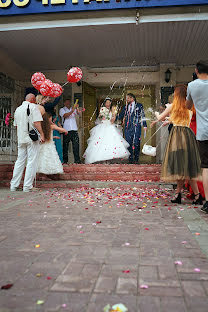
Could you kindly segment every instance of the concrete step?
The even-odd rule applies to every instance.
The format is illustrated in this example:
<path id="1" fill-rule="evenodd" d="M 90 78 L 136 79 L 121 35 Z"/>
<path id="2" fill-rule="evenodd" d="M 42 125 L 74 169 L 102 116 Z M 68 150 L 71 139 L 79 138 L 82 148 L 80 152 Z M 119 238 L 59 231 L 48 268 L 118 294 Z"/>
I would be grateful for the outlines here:
<path id="1" fill-rule="evenodd" d="M 113 181 L 144 181 L 148 182 L 155 181 L 159 181 L 160 179 L 161 165 L 124 165 L 120 164 L 104 165 L 101 164 L 97 165 L 82 165 L 72 164 L 64 167 L 64 174 L 57 175 L 53 176 L 53 175 L 49 176 L 41 174 L 37 174 L 37 181 L 49 181 L 53 180 L 68 181 Z M 11 180 L 12 177 L 13 165 L 4 165 L 0 165 L 0 180 Z"/>
<path id="2" fill-rule="evenodd" d="M 70 188 L 82 188 L 80 187 L 86 188 L 90 187 L 91 188 L 117 188 L 117 187 L 128 190 L 128 189 L 133 188 L 137 189 L 140 188 L 152 190 L 153 189 L 173 189 L 173 185 L 171 184 L 168 185 L 164 183 L 160 182 L 148 182 L 150 183 L 142 182 L 131 182 L 103 181 L 57 181 L 53 180 L 55 181 L 37 181 L 37 182 L 36 186 L 41 189 L 50 189 L 55 188 L 59 189 L 66 188 L 72 189 Z M 8 181 L 0 181 L 0 187 L 3 188 L 9 188 L 10 186 L 10 182 Z M 22 183 L 21 186 L 22 188 Z"/>

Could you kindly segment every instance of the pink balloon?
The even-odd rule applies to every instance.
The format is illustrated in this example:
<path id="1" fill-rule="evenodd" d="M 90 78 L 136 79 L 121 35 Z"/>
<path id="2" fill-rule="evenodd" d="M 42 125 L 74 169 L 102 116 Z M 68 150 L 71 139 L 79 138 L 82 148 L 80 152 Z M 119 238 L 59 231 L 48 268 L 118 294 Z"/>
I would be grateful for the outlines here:
<path id="1" fill-rule="evenodd" d="M 72 83 L 73 83 L 77 82 L 81 80 L 83 75 L 82 70 L 78 67 L 73 67 L 68 71 L 67 76 L 67 80 Z"/>
<path id="2" fill-rule="evenodd" d="M 40 89 L 41 84 L 45 81 L 46 78 L 44 74 L 40 72 L 37 72 L 33 74 L 31 78 L 31 83 L 37 90 L 41 90 Z"/>
<path id="3" fill-rule="evenodd" d="M 53 86 L 49 95 L 50 96 L 55 98 L 60 96 L 62 94 L 63 90 L 61 86 L 57 83 L 53 83 Z"/>
<path id="4" fill-rule="evenodd" d="M 47 79 L 41 84 L 40 89 L 40 93 L 44 96 L 49 96 L 53 87 L 53 84 L 51 80 Z"/>

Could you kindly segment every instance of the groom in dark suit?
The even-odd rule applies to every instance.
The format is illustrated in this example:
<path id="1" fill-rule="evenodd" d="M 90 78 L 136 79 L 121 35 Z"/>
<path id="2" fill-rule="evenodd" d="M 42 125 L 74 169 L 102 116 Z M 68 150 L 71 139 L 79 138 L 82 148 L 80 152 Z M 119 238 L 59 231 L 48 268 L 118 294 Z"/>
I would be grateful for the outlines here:
<path id="1" fill-rule="evenodd" d="M 128 149 L 130 153 L 129 159 L 129 163 L 131 164 L 138 163 L 139 159 L 140 149 L 141 131 L 141 127 L 143 126 L 145 131 L 146 131 L 147 127 L 143 106 L 141 103 L 137 103 L 135 95 L 131 93 L 128 93 L 126 99 L 126 103 L 118 117 L 118 119 L 123 121 L 125 138 L 126 140 L 129 144 L 130 145 Z"/>

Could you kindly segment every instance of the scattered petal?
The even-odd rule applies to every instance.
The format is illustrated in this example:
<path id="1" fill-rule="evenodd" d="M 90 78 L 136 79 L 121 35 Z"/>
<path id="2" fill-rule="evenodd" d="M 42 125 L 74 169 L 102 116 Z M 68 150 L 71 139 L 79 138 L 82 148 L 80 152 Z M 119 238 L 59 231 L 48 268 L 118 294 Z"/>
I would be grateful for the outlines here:
<path id="1" fill-rule="evenodd" d="M 7 284 L 2 286 L 1 285 L 1 289 L 7 290 L 11 288 L 13 285 L 14 284 Z"/>
<path id="2" fill-rule="evenodd" d="M 43 300 L 39 300 L 35 303 L 38 305 L 40 305 L 44 304 L 44 301 Z"/>
<path id="3" fill-rule="evenodd" d="M 43 274 L 39 273 L 37 273 L 36 276 L 39 277 L 43 276 Z"/>
<path id="4" fill-rule="evenodd" d="M 198 268 L 195 268 L 194 270 L 195 272 L 199 272 L 202 271 Z"/>
<path id="5" fill-rule="evenodd" d="M 141 289 L 148 289 L 150 287 L 147 285 L 143 284 L 139 286 Z"/>
<path id="6" fill-rule="evenodd" d="M 182 261 L 178 261 L 180 260 L 173 262 L 177 265 L 182 265 Z"/>

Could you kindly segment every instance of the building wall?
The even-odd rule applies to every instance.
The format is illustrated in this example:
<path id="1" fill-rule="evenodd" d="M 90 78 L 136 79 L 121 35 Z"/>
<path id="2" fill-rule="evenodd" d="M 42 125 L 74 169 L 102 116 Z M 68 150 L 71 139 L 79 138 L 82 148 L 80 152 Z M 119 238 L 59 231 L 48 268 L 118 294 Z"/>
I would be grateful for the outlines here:
<path id="1" fill-rule="evenodd" d="M 160 66 L 149 68 L 118 68 L 119 69 L 112 68 L 106 69 L 108 68 L 91 69 L 83 68 L 83 80 L 89 84 L 97 87 L 102 86 L 108 87 L 121 85 L 121 89 L 126 82 L 126 86 L 131 85 L 155 85 L 155 90 L 156 107 L 159 108 L 161 101 L 161 95 L 160 91 L 162 87 L 174 86 L 179 83 L 187 83 L 192 80 L 192 74 L 194 70 L 194 66 L 186 67 L 175 67 L 174 64 L 161 64 Z M 2 72 L 12 77 L 15 81 L 15 89 L 13 93 L 13 110 L 21 103 L 24 98 L 24 92 L 26 87 L 31 87 L 30 78 L 32 74 L 17 64 L 2 51 L 0 49 L 0 64 Z M 157 135 L 157 142 L 161 141 L 158 148 L 157 161 L 159 163 L 161 162 L 168 134 L 167 130 L 161 129 Z M 67 71 L 47 71 L 43 73 L 52 81 L 64 84 L 67 80 Z M 82 86 L 77 86 L 77 84 L 72 84 L 70 93 L 72 98 L 72 103 L 74 100 L 74 93 L 82 93 Z M 172 73 L 170 82 L 166 83 L 164 79 L 167 68 L 169 68 Z M 77 119 L 80 130 L 80 140 L 81 136 L 82 119 Z M 70 161 L 73 162 L 72 150 L 70 156 Z M 63 101 L 62 100 L 59 107 L 63 105 Z"/>

